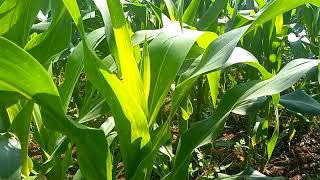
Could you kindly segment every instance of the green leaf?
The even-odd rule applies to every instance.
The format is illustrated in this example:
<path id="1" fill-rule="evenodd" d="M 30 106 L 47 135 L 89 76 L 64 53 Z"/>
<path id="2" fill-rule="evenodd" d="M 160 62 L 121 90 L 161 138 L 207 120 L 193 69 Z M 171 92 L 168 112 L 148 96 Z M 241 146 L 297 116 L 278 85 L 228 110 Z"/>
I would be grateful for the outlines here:
<path id="1" fill-rule="evenodd" d="M 280 93 L 272 95 L 272 96 L 274 107 L 275 118 L 273 122 L 274 122 L 274 129 L 273 133 L 271 137 L 267 142 L 267 155 L 269 161 L 273 153 L 274 149 L 276 146 L 278 140 L 279 134 L 279 113 L 277 105 L 278 107 L 280 97 Z"/>
<path id="2" fill-rule="evenodd" d="M 0 163 L 1 161 L 0 168 L 0 179 L 20 179 L 21 177 L 21 163 L 22 159 L 21 154 L 21 146 L 19 140 L 13 134 L 9 133 L 0 133 Z"/>
<path id="3" fill-rule="evenodd" d="M 2 65 L 0 68 L 0 91 L 7 91 L 16 92 L 22 95 L 27 99 L 32 100 L 41 105 L 42 109 L 42 114 L 45 126 L 50 129 L 65 134 L 69 137 L 76 143 L 78 152 L 78 157 L 80 168 L 85 176 L 89 179 L 106 179 L 107 175 L 107 159 L 109 155 L 108 152 L 108 146 L 103 131 L 86 127 L 72 121 L 65 116 L 60 98 L 57 90 L 49 75 L 43 67 L 30 55 L 11 42 L 1 37 L 0 38 L 0 49 L 3 53 L 0 54 L 0 62 Z M 95 142 L 91 140 L 95 138 Z M 91 164 L 93 160 L 95 163 Z"/>
<path id="4" fill-rule="evenodd" d="M 259 97 L 261 98 L 252 99 L 245 101 L 236 107 L 232 112 L 236 114 L 243 115 L 249 115 L 258 111 L 263 107 L 264 103 L 267 99 L 266 97 Z"/>
<path id="5" fill-rule="evenodd" d="M 209 85 L 210 91 L 212 102 L 214 107 L 216 107 L 217 98 L 219 91 L 218 93 L 219 87 L 220 75 L 221 71 L 213 71 L 215 72 L 208 73 L 207 76 L 208 81 Z"/>
<path id="6" fill-rule="evenodd" d="M 29 137 L 29 133 L 33 108 L 33 102 L 29 101 L 21 110 L 12 123 L 11 127 L 11 131 L 19 138 L 21 144 L 22 164 L 22 174 L 27 177 L 28 177 L 30 172 L 33 168 L 28 166 L 28 149 Z"/>
<path id="7" fill-rule="evenodd" d="M 63 152 L 63 157 L 65 158 L 61 158 L 61 156 L 55 157 L 54 164 L 54 165 L 46 175 L 47 179 L 65 179 L 67 178 L 67 174 L 70 166 L 72 165 L 73 159 L 72 153 L 73 149 L 70 143 L 67 149 Z"/>
<path id="8" fill-rule="evenodd" d="M 52 153 L 48 158 L 41 166 L 41 172 L 43 172 L 45 174 L 49 173 L 52 169 L 54 166 L 54 162 L 56 159 L 60 159 L 61 155 L 65 153 L 68 149 L 68 146 L 70 142 L 70 139 L 66 139 L 68 138 L 65 136 L 63 136 L 58 142 L 53 152 Z"/>
<path id="9" fill-rule="evenodd" d="M 4 104 L 0 104 L 0 133 L 5 132 L 7 132 L 10 127 L 11 123 L 9 116 L 9 114 L 7 110 L 5 105 Z"/>
<path id="10" fill-rule="evenodd" d="M 138 160 L 139 156 L 138 154 L 140 149 L 148 143 L 150 139 L 146 116 L 141 108 L 130 94 L 126 93 L 128 92 L 120 80 L 105 67 L 94 54 L 87 49 L 85 49 L 86 54 L 85 55 L 85 71 L 87 76 L 90 81 L 99 91 L 103 95 L 107 102 L 115 118 L 117 131 L 119 134 L 120 142 L 123 147 L 122 154 L 126 164 L 129 177 L 136 167 L 135 164 L 139 162 Z M 133 108 L 136 111 L 132 111 Z M 140 138 L 141 144 L 139 141 Z"/>
<path id="11" fill-rule="evenodd" d="M 310 0 L 309 2 L 319 7 L 320 7 L 320 2 L 317 0 Z"/>
<path id="12" fill-rule="evenodd" d="M 264 79 L 268 79 L 272 77 L 272 75 L 261 65 L 259 63 L 255 57 L 249 52 L 241 48 L 237 47 L 236 47 L 228 58 L 228 59 L 223 61 L 220 59 L 214 59 L 221 56 L 219 56 L 215 57 L 213 54 L 213 60 L 220 61 L 220 63 L 213 66 L 214 67 L 222 68 L 226 68 L 232 65 L 239 63 L 244 63 L 249 65 L 255 68 L 260 71 Z M 179 105 L 185 96 L 190 90 L 190 89 L 196 81 L 198 77 L 199 76 L 192 77 L 192 75 L 190 79 L 184 80 L 185 77 L 182 77 L 173 94 L 172 102 L 172 108 L 170 112 L 169 118 L 173 118 L 172 117 L 177 110 L 179 106 Z M 189 71 L 185 73 L 185 76 L 188 77 L 187 75 L 192 73 L 189 73 L 196 70 L 190 69 Z M 224 41 L 219 41 L 219 43 L 224 43 Z M 215 41 L 209 45 L 211 46 Z M 198 62 L 195 64 L 199 66 Z M 226 49 L 228 51 L 231 49 Z M 233 47 L 230 48 L 232 49 Z M 228 57 L 223 57 L 226 58 Z"/>
<path id="13" fill-rule="evenodd" d="M 191 75 L 188 79 L 195 77 L 202 74 L 207 73 L 216 69 L 222 66 L 228 59 L 231 55 L 238 42 L 242 36 L 247 31 L 248 27 L 249 26 L 246 26 L 241 28 L 230 31 L 220 36 L 211 43 L 205 51 L 201 59 L 201 60 L 197 66 L 193 71 L 189 72 Z"/>
<path id="14" fill-rule="evenodd" d="M 184 121 L 185 119 L 185 121 L 189 120 L 189 119 L 193 112 L 193 108 L 192 103 L 190 99 L 191 98 L 185 98 L 185 99 L 182 103 L 180 107 L 181 111 L 181 115 Z M 180 129 L 179 131 L 181 132 L 182 130 Z"/>
<path id="15" fill-rule="evenodd" d="M 107 103 L 104 99 L 100 97 L 92 100 L 91 97 L 80 110 L 79 115 L 79 123 L 84 123 L 93 120 L 102 116 L 109 112 L 110 110 Z"/>
<path id="16" fill-rule="evenodd" d="M 133 36 L 132 37 L 132 42 L 133 46 L 136 46 L 142 43 L 147 39 L 148 41 L 153 39 L 159 35 L 159 33 L 163 31 L 163 29 L 158 29 L 154 30 L 143 30 L 135 32 Z"/>
<path id="17" fill-rule="evenodd" d="M 302 90 L 297 90 L 293 92 L 282 96 L 281 95 L 280 104 L 289 109 L 296 112 L 306 115 L 310 115 L 315 116 L 320 115 L 320 103 L 314 99 L 304 91 Z"/>
<path id="18" fill-rule="evenodd" d="M 258 2 L 259 9 L 261 9 L 267 4 L 265 0 L 256 0 L 257 4 Z"/>
<path id="19" fill-rule="evenodd" d="M 152 133 L 152 147 L 150 151 L 146 154 L 141 162 L 138 167 L 133 178 L 133 179 L 140 180 L 147 180 L 151 178 L 151 174 L 153 169 L 154 162 L 157 156 L 160 146 L 164 144 L 171 137 L 170 130 L 170 121 L 167 121 L 164 123 Z"/>
<path id="20" fill-rule="evenodd" d="M 146 105 L 148 102 L 148 98 L 150 90 L 151 77 L 150 66 L 150 59 L 148 47 L 147 37 L 145 37 L 145 41 L 143 46 L 143 50 L 142 55 L 143 53 L 142 59 L 140 63 L 141 64 L 140 71 L 143 83 L 144 88 L 144 92 L 146 96 Z M 147 113 L 148 115 L 148 106 L 146 111 Z"/>
<path id="21" fill-rule="evenodd" d="M 192 151 L 199 146 L 209 143 L 211 140 L 216 138 L 220 133 L 223 130 L 226 118 L 237 105 L 244 101 L 268 95 L 276 94 L 288 88 L 296 82 L 307 72 L 318 65 L 320 61 L 314 60 L 299 59 L 292 61 L 283 68 L 279 73 L 279 74 L 270 79 L 261 82 L 255 81 L 239 85 L 228 91 L 224 96 L 215 114 L 207 119 L 193 124 L 193 126 L 181 136 L 177 151 L 173 171 L 166 177 L 169 179 L 175 179 L 178 177 L 185 177 L 191 156 Z"/>
<path id="22" fill-rule="evenodd" d="M 276 34 L 277 36 L 281 36 L 282 35 L 283 25 L 284 21 L 283 23 L 283 16 L 282 14 L 277 16 L 276 16 L 275 20 L 275 24 Z"/>
<path id="23" fill-rule="evenodd" d="M 123 12 L 122 5 L 119 0 L 106 0 L 109 8 L 111 19 L 113 31 L 115 37 L 116 45 L 118 52 L 121 73 L 122 75 L 122 80 L 124 85 L 128 90 L 131 89 L 127 93 L 131 94 L 131 95 L 136 98 L 132 99 L 137 102 L 146 113 L 146 107 L 147 105 L 145 101 L 146 97 L 144 93 L 142 80 L 140 74 L 137 63 L 135 59 L 131 42 L 131 38 L 129 32 L 128 26 Z"/>
<path id="24" fill-rule="evenodd" d="M 1 26 L 0 31 L 0 35 L 6 35 L 6 37 L 18 44 L 21 48 L 25 45 L 30 32 L 31 27 L 35 20 L 37 14 L 44 0 L 34 0 L 36 1 L 28 0 L 23 1 L 15 0 L 5 0 L 0 3 L 0 15 L 1 13 L 0 22 Z"/>
<path id="25" fill-rule="evenodd" d="M 297 7 L 306 3 L 311 2 L 318 5 L 320 4 L 317 0 L 300 0 L 296 1 L 286 0 L 275 0 L 265 6 L 264 7 L 263 9 L 253 16 L 257 18 L 256 19 L 251 25 L 248 31 L 250 31 L 270 20 L 277 16 L 278 15 Z"/>
<path id="26" fill-rule="evenodd" d="M 133 55 L 130 37 L 128 37 L 128 31 L 125 19 L 122 11 L 122 7 L 119 1 L 108 2 L 109 9 L 114 8 L 111 13 L 112 15 L 113 26 L 119 52 L 124 53 L 119 57 L 122 65 L 126 64 L 126 70 L 122 71 L 123 79 L 126 77 L 135 78 L 137 84 L 135 82 L 122 81 L 106 67 L 103 64 L 88 45 L 83 26 L 80 16 L 80 13 L 76 1 L 72 1 L 64 0 L 65 4 L 74 20 L 82 36 L 85 58 L 85 71 L 88 79 L 99 91 L 105 98 L 114 116 L 121 148 L 122 158 L 124 159 L 126 166 L 126 177 L 132 177 L 142 157 L 141 149 L 145 148 L 148 149 L 147 145 L 150 140 L 149 127 L 148 129 L 147 119 L 140 103 L 146 103 L 139 100 L 144 96 L 140 94 L 134 97 L 134 93 L 127 93 L 134 89 L 129 88 L 131 86 L 137 90 L 143 90 L 138 82 L 142 82 L 139 71 Z M 130 69 L 134 72 L 138 69 L 138 75 L 136 78 L 135 74 L 130 74 Z M 120 17 L 121 21 L 114 22 Z M 81 170 L 82 174 L 85 174 L 85 170 Z M 110 164 L 108 173 L 111 173 Z M 128 53 L 128 59 L 125 55 Z M 121 31 L 124 33 L 122 37 Z M 125 41 L 121 41 L 123 37 Z"/>
<path id="27" fill-rule="evenodd" d="M 184 4 L 184 0 L 178 0 L 178 12 L 177 10 L 178 19 L 180 26 L 181 30 L 183 27 L 183 18 Z"/>
<path id="28" fill-rule="evenodd" d="M 179 18 L 177 18 L 178 12 L 176 11 L 178 11 L 175 5 L 172 0 L 164 0 L 166 6 L 168 10 L 168 11 L 171 21 L 175 21 Z"/>
<path id="29" fill-rule="evenodd" d="M 135 15 L 135 19 L 134 23 L 140 24 L 141 22 L 141 27 L 144 28 L 148 27 L 148 22 L 149 16 L 146 4 L 140 3 L 125 3 L 126 7 L 130 10 L 128 11 L 131 12 Z"/>
<path id="30" fill-rule="evenodd" d="M 230 180 L 247 179 L 253 180 L 257 179 L 270 180 L 276 179 L 274 180 L 284 180 L 287 178 L 281 177 L 268 177 L 256 170 L 250 167 L 248 168 L 247 168 L 243 171 L 235 175 L 228 175 L 220 173 L 219 172 L 218 179 L 221 180 Z"/>
<path id="31" fill-rule="evenodd" d="M 214 23 L 218 20 L 218 17 L 221 12 L 225 7 L 228 2 L 228 0 L 216 0 L 209 8 L 206 12 L 200 19 L 197 24 L 197 28 L 201 30 L 207 30 L 211 28 Z"/>
<path id="32" fill-rule="evenodd" d="M 195 22 L 197 18 L 197 13 L 201 0 L 192 0 L 183 15 L 183 22 L 184 22 L 190 25 L 194 25 Z"/>
<path id="33" fill-rule="evenodd" d="M 108 6 L 106 0 L 94 0 L 94 1 L 100 12 L 101 12 L 105 27 L 105 33 L 106 37 L 109 47 L 111 53 L 113 57 L 114 58 L 118 68 L 118 74 L 121 75 L 121 69 L 119 57 L 116 43 L 115 36 L 112 25 L 111 18 Z M 88 39 L 90 40 L 89 37 Z"/>
<path id="34" fill-rule="evenodd" d="M 263 78 L 264 79 L 268 79 L 274 76 L 266 70 L 259 62 L 254 55 L 253 55 L 248 51 L 247 51 L 244 49 L 239 47 L 235 47 L 235 48 L 227 61 L 221 68 L 224 69 L 232 65 L 236 64 L 243 63 L 255 68 L 256 69 L 260 72 Z"/>
<path id="35" fill-rule="evenodd" d="M 184 28 L 182 33 L 178 24 L 174 23 L 169 27 L 164 30 L 150 43 L 149 48 L 150 57 L 151 75 L 151 82 L 149 98 L 149 111 L 150 116 L 149 125 L 153 123 L 162 105 L 169 90 L 171 85 L 174 81 L 178 72 L 191 48 L 196 41 L 203 33 L 203 32 L 185 29 Z"/>
<path id="36" fill-rule="evenodd" d="M 48 30 L 45 32 L 32 38 L 27 44 L 25 48 L 28 52 L 36 58 L 40 63 L 46 67 L 51 63 L 50 61 L 53 56 L 68 48 L 70 43 L 72 30 L 71 23 L 71 19 L 63 3 L 59 1 L 51 1 L 52 10 L 52 14 L 53 18 Z"/>
<path id="37" fill-rule="evenodd" d="M 184 74 L 176 88 L 173 95 L 173 103 L 172 108 L 170 112 L 169 118 L 171 118 L 177 110 L 186 93 L 190 91 L 190 89 L 198 77 L 199 75 L 213 71 L 223 66 L 228 60 L 237 44 L 243 35 L 253 30 L 267 21 L 278 15 L 298 6 L 308 2 L 307 0 L 299 1 L 295 1 L 294 3 L 290 3 L 289 0 L 275 0 L 270 3 L 264 7 L 265 8 L 255 15 L 256 19 L 252 24 L 241 28 L 230 31 L 220 36 L 211 43 L 206 50 L 201 58 L 200 62 L 196 68 L 190 70 Z M 262 72 L 264 68 L 260 64 L 259 70 Z M 267 71 L 264 74 L 269 76 Z"/>
<path id="38" fill-rule="evenodd" d="M 82 71 L 84 67 L 84 61 L 83 46 L 81 41 L 75 48 L 70 55 L 67 61 L 66 70 L 65 69 L 64 79 L 65 79 L 62 85 L 59 90 L 60 94 L 61 94 L 61 98 L 65 112 L 66 112 L 72 96 L 73 91 Z M 90 47 L 94 48 L 103 40 L 104 36 L 104 31 L 103 27 L 93 31 L 87 35 L 88 42 Z"/>
<path id="39" fill-rule="evenodd" d="M 44 1 L 42 0 L 26 0 L 20 1 L 12 0 L 8 0 L 3 3 L 8 3 L 7 1 L 12 1 L 12 2 L 16 1 L 16 4 L 14 8 L 9 11 L 5 17 L 5 18 L 1 19 L 0 20 L 0 24 L 2 25 L 0 29 L 0 35 L 2 35 L 1 30 L 8 31 L 4 36 L 21 47 L 25 46 L 28 37 L 32 26 L 40 9 L 40 8 Z M 10 17 L 7 22 L 2 22 L 2 20 L 7 18 L 6 17 Z"/>

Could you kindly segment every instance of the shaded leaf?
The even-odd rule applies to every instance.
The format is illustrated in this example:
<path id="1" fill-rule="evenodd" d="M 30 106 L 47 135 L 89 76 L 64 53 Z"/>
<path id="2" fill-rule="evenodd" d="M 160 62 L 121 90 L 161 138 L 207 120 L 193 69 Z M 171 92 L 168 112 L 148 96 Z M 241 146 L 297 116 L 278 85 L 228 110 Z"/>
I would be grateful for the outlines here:
<path id="1" fill-rule="evenodd" d="M 281 95 L 280 104 L 289 109 L 296 112 L 306 115 L 310 115 L 315 116 L 320 115 L 320 103 L 314 99 L 304 91 L 302 90 L 297 90 L 293 92 L 282 96 Z"/>

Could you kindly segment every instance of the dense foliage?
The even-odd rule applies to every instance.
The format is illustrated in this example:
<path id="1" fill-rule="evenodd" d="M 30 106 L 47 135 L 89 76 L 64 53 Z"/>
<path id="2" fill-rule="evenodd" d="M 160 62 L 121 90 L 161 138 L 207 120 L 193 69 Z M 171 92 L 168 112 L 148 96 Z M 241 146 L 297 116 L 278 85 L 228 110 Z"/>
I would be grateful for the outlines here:
<path id="1" fill-rule="evenodd" d="M 319 90 L 320 76 L 320 0 L 105 0 L 0 0 L 0 179 L 36 179 L 91 179 L 95 180 L 110 179 L 200 179 L 257 177 L 264 178 L 263 169 L 272 156 L 279 140 L 284 137 L 290 142 L 299 128 L 290 117 L 296 117 L 301 121 L 319 128 L 320 102 Z M 226 175 L 227 166 L 215 165 L 207 158 L 217 146 L 231 147 L 220 138 L 227 121 L 235 122 L 231 116 L 245 121 L 246 137 L 230 146 L 241 146 L 260 158 L 258 165 L 251 163 L 250 156 L 246 157 L 246 164 L 232 176 Z M 289 121 L 283 121 L 281 117 L 287 117 Z"/>

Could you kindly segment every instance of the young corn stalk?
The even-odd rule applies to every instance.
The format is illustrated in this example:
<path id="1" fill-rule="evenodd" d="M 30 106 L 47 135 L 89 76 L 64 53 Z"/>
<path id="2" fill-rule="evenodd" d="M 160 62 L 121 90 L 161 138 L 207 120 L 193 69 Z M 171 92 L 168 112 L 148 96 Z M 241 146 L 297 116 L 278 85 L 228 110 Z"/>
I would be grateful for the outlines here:
<path id="1" fill-rule="evenodd" d="M 87 25 L 81 10 L 82 6 L 94 6 L 74 0 L 51 1 L 51 21 L 49 27 L 39 34 L 35 33 L 30 35 L 36 17 L 45 1 L 18 1 L 0 0 L 1 23 L 0 32 L 0 151 L 5 151 L 8 145 L 13 149 L 6 154 L 0 154 L 1 159 L 14 165 L 1 164 L 0 178 L 28 177 L 32 174 L 39 177 L 44 174 L 50 179 L 64 179 L 66 170 L 72 162 L 72 144 L 75 144 L 78 164 L 80 169 L 76 175 L 88 179 L 114 179 L 116 167 L 114 149 L 111 145 L 116 137 L 120 146 L 121 160 L 124 164 L 124 174 L 127 179 L 152 179 L 154 170 L 154 165 L 160 150 L 171 137 L 171 124 L 184 101 L 190 106 L 188 98 L 197 81 L 202 85 L 204 77 L 208 79 L 213 105 L 216 109 L 212 115 L 203 120 L 198 117 L 198 122 L 188 122 L 192 112 L 183 118 L 176 152 L 172 157 L 172 167 L 160 178 L 165 179 L 187 179 L 189 166 L 193 151 L 217 138 L 223 130 L 227 117 L 249 101 L 272 95 L 273 111 L 276 115 L 275 122 L 279 123 L 278 106 L 283 105 L 289 108 L 291 104 L 280 98 L 280 93 L 291 87 L 307 73 L 319 66 L 319 60 L 299 58 L 289 62 L 282 68 L 280 59 L 275 59 L 280 63 L 269 67 L 261 65 L 255 56 L 243 48 L 238 47 L 248 36 L 255 35 L 265 23 L 272 21 L 271 29 L 275 28 L 275 34 L 270 31 L 267 38 L 272 45 L 283 32 L 283 13 L 307 3 L 319 6 L 318 0 L 277 0 L 267 3 L 259 2 L 259 12 L 237 22 L 238 4 L 234 5 L 232 19 L 226 28 L 218 25 L 220 14 L 226 9 L 231 8 L 231 4 L 227 1 L 206 2 L 198 0 L 192 0 L 189 5 L 184 1 L 173 2 L 169 0 L 164 1 L 166 10 L 156 6 L 157 2 L 149 1 L 145 2 L 152 8 L 155 18 L 146 22 L 148 11 L 143 11 L 147 6 L 138 2 L 123 2 L 119 0 L 93 0 L 101 15 L 105 26 L 87 34 Z M 222 99 L 218 102 L 219 82 L 221 72 L 236 64 L 245 64 L 260 72 L 261 77 L 240 84 L 225 92 Z M 28 155 L 29 133 L 31 122 L 36 130 L 36 137 L 42 147 L 44 162 L 38 166 L 35 174 Z M 53 68 L 56 59 L 63 56 L 64 49 L 68 49 L 73 33 L 78 33 L 79 43 L 67 57 L 68 61 L 64 73 L 64 82 L 59 88 L 54 81 L 60 78 L 53 76 L 58 69 Z M 148 24 L 164 25 L 161 29 L 132 32 L 129 17 L 123 7 L 136 7 L 131 11 L 142 12 L 143 28 Z M 171 106 L 166 119 L 159 120 L 159 114 L 169 92 L 171 93 Z M 269 159 L 278 139 L 279 129 L 277 124 L 271 139 L 267 143 L 267 155 Z M 101 126 L 97 127 L 84 124 L 107 113 L 112 114 Z M 74 102 L 80 109 L 80 116 L 73 118 L 68 115 L 68 110 Z M 103 60 L 97 50 L 104 39 L 108 45 L 107 55 Z M 85 96 L 75 90 L 80 83 L 79 78 L 86 78 Z M 273 53 L 280 54 L 281 46 L 274 46 L 269 53 L 269 61 L 274 61 Z M 205 13 L 196 13 L 203 6 L 208 8 Z M 200 104 L 197 109 L 199 115 L 203 111 Z M 319 115 L 319 110 L 315 109 L 312 115 Z M 165 10 L 169 15 L 170 19 L 164 17 Z M 76 30 L 72 29 L 72 23 L 76 25 Z M 307 104 L 316 103 L 310 99 Z M 297 112 L 304 111 L 296 107 Z M 313 34 L 313 42 L 317 41 Z M 115 134 L 111 134 L 115 126 Z M 59 159 L 62 154 L 66 158 Z"/>

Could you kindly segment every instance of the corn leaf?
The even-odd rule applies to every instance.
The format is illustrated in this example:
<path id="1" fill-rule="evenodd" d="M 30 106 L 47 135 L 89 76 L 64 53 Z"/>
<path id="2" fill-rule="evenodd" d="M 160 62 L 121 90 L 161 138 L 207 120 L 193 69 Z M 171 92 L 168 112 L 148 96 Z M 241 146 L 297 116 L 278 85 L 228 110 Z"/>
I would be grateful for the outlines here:
<path id="1" fill-rule="evenodd" d="M 27 39 L 29 35 L 31 27 L 33 24 L 36 18 L 36 16 L 40 8 L 44 1 L 42 0 L 30 0 L 20 1 L 18 0 L 14 9 L 10 10 L 12 11 L 7 13 L 10 14 L 12 13 L 11 18 L 13 21 L 7 24 L 9 29 L 9 30 L 5 35 L 5 37 L 9 39 L 13 42 L 22 47 L 27 43 Z M 2 26 L 1 29 L 3 28 L 5 29 L 7 28 Z M 0 24 L 4 24 L 1 21 Z M 16 18 L 16 22 L 14 22 L 15 20 Z M 8 0 L 11 1 L 13 0 Z"/>
<path id="2" fill-rule="evenodd" d="M 29 133 L 31 122 L 32 113 L 33 107 L 33 102 L 29 101 L 21 110 L 14 120 L 11 126 L 11 131 L 19 138 L 21 145 L 22 165 L 22 174 L 27 177 L 28 177 L 30 172 L 32 169 L 32 167 L 29 167 L 28 158 L 29 158 L 28 153 Z"/>
<path id="3" fill-rule="evenodd" d="M 31 39 L 27 44 L 25 48 L 28 52 L 36 58 L 40 63 L 46 67 L 51 63 L 50 61 L 52 56 L 56 55 L 62 51 L 68 48 L 70 43 L 72 30 L 71 23 L 71 19 L 63 3 L 59 1 L 51 1 L 52 10 L 52 14 L 53 18 L 50 26 L 47 31 Z"/>
<path id="4" fill-rule="evenodd" d="M 60 132 L 67 135 L 76 143 L 78 150 L 78 160 L 83 174 L 89 179 L 106 179 L 107 175 L 107 162 L 109 154 L 108 153 L 108 146 L 103 131 L 86 127 L 72 121 L 65 116 L 57 89 L 45 69 L 30 55 L 8 40 L 0 37 L 0 49 L 3 53 L 0 54 L 0 62 L 2 65 L 0 68 L 0 91 L 7 91 L 16 92 L 22 95 L 29 100 L 33 100 L 43 107 L 42 116 L 47 117 L 43 119 L 46 127 L 52 130 Z M 96 141 L 91 141 L 93 137 Z M 90 163 L 94 160 L 94 164 Z"/>
<path id="5" fill-rule="evenodd" d="M 134 96 L 130 91 L 129 85 L 135 86 L 136 90 L 144 90 L 140 87 L 137 87 L 136 84 L 131 82 L 126 85 L 128 78 L 125 82 L 119 80 L 117 76 L 110 71 L 99 59 L 88 45 L 80 15 L 80 13 L 76 1 L 72 1 L 64 0 L 65 4 L 74 20 L 79 30 L 82 35 L 85 59 L 85 72 L 90 82 L 96 87 L 106 100 L 114 116 L 120 144 L 123 150 L 121 152 L 126 165 L 126 174 L 128 177 L 132 177 L 136 169 L 143 154 L 142 155 L 143 148 L 149 149 L 147 145 L 150 140 L 149 127 L 148 129 L 147 119 L 141 105 L 141 101 L 135 100 L 144 97 L 139 94 L 139 96 Z M 115 6 L 114 9 L 115 13 L 121 13 L 120 16 L 124 18 L 119 22 L 115 22 L 113 23 L 115 36 L 117 43 L 118 51 L 128 53 L 128 55 L 134 53 L 129 50 L 132 49 L 131 42 L 127 43 L 130 38 L 126 36 L 123 42 L 121 40 L 122 36 L 119 31 L 127 32 L 126 22 L 125 21 L 121 6 L 117 6 L 120 2 L 108 3 L 109 6 Z M 127 63 L 128 67 L 126 65 L 126 71 L 122 71 L 123 78 L 129 76 L 129 70 L 137 68 L 137 65 L 133 57 L 128 59 L 123 56 L 119 56 L 120 61 L 124 60 L 123 65 Z M 139 80 L 142 83 L 139 71 L 138 72 L 138 76 L 136 80 L 139 86 Z M 117 17 L 112 17 L 114 21 Z M 135 77 L 132 73 L 130 76 Z M 135 112 L 131 110 L 135 108 Z"/>
<path id="6" fill-rule="evenodd" d="M 178 14 L 177 10 L 178 11 L 175 5 L 172 0 L 164 0 L 164 2 L 167 8 L 169 15 L 169 16 L 171 20 L 171 21 L 175 21 L 179 18 L 177 18 Z"/>
<path id="7" fill-rule="evenodd" d="M 305 115 L 309 115 L 316 116 L 320 114 L 320 103 L 313 98 L 304 91 L 302 90 L 297 90 L 293 92 L 282 96 L 281 95 L 280 104 L 287 108 L 291 110 Z"/>
<path id="8" fill-rule="evenodd" d="M 142 80 L 139 71 L 137 63 L 135 59 L 131 42 L 131 38 L 129 32 L 128 26 L 122 9 L 122 5 L 119 0 L 108 0 L 107 2 L 109 9 L 111 17 L 112 26 L 119 58 L 121 74 L 122 74 L 122 79 L 124 86 L 131 90 L 126 93 L 130 93 L 134 97 L 135 97 L 134 101 L 139 101 L 136 103 L 140 104 L 141 108 L 146 112 L 146 108 L 147 104 L 145 102 L 146 97 L 144 93 Z"/>
<path id="9" fill-rule="evenodd" d="M 307 72 L 318 65 L 320 61 L 316 60 L 298 59 L 291 62 L 282 69 L 279 74 L 269 80 L 261 81 L 254 81 L 239 85 L 227 92 L 224 96 L 215 114 L 206 120 L 196 123 L 187 131 L 181 136 L 174 164 L 173 171 L 165 178 L 170 179 L 185 177 L 191 156 L 193 150 L 198 147 L 211 142 L 211 140 L 216 138 L 224 128 L 225 120 L 234 108 L 239 104 L 244 101 L 268 95 L 276 94 L 288 88 L 296 82 Z"/>
<path id="10" fill-rule="evenodd" d="M 197 19 L 197 13 L 201 0 L 192 0 L 183 15 L 183 22 L 184 22 L 190 25 L 194 25 L 194 24 Z"/>
<path id="11" fill-rule="evenodd" d="M 141 64 L 140 71 L 143 83 L 144 88 L 144 92 L 146 96 L 146 105 L 148 102 L 148 97 L 150 90 L 151 76 L 150 67 L 150 58 L 149 54 L 147 38 L 145 36 L 145 41 L 143 46 L 142 59 L 140 63 Z M 148 115 L 148 106 L 146 110 L 146 111 Z"/>
<path id="12" fill-rule="evenodd" d="M 64 110 L 67 111 L 68 106 L 70 102 L 73 91 L 82 71 L 84 67 L 84 61 L 83 46 L 81 42 L 75 48 L 70 55 L 67 62 L 64 79 L 65 79 L 64 82 L 60 88 L 59 91 L 61 95 L 61 99 L 63 104 Z M 103 40 L 104 34 L 104 30 L 105 29 L 102 28 L 95 30 L 87 35 L 88 42 L 90 47 L 94 48 L 95 47 Z"/>
<path id="13" fill-rule="evenodd" d="M 149 98 L 149 110 L 150 118 L 149 125 L 154 121 L 158 113 L 160 108 L 163 103 L 168 91 L 185 59 L 188 53 L 193 45 L 196 41 L 203 33 L 203 32 L 185 29 L 184 28 L 182 33 L 177 23 L 175 23 L 169 28 L 168 28 L 162 32 L 151 42 L 149 46 L 151 73 L 151 82 Z"/>
<path id="14" fill-rule="evenodd" d="M 120 63 L 117 46 L 115 38 L 115 36 L 112 25 L 111 18 L 108 6 L 106 0 L 94 0 L 94 1 L 100 12 L 101 12 L 105 27 L 105 33 L 106 37 L 109 47 L 111 53 L 113 57 L 114 58 L 118 68 L 118 74 L 121 75 L 121 68 Z"/>
<path id="15" fill-rule="evenodd" d="M 201 30 L 208 30 L 218 19 L 218 17 L 221 12 L 228 2 L 228 0 L 216 0 L 209 8 L 206 12 L 200 19 L 197 24 L 197 28 Z"/>

